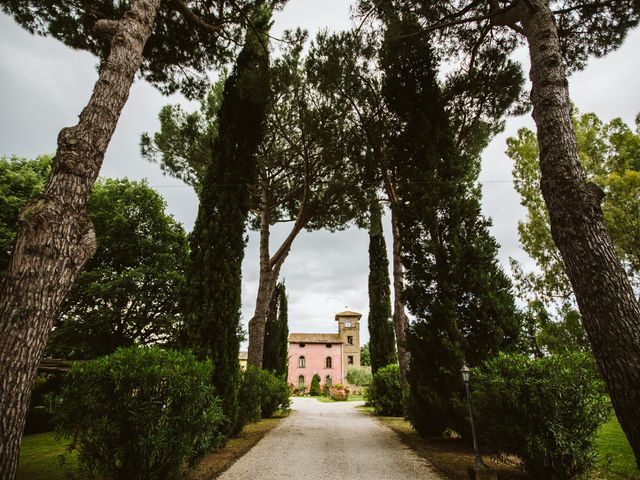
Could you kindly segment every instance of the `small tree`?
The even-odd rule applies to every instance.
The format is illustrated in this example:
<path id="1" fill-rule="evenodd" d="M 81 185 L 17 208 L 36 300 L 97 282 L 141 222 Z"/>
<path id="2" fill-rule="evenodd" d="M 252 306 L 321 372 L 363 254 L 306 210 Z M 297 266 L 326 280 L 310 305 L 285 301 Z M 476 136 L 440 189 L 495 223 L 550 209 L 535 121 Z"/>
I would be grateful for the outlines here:
<path id="1" fill-rule="evenodd" d="M 313 375 L 313 376 L 310 388 L 310 395 L 314 396 L 318 396 L 322 394 L 321 388 L 320 385 L 321 378 L 317 373 Z"/>

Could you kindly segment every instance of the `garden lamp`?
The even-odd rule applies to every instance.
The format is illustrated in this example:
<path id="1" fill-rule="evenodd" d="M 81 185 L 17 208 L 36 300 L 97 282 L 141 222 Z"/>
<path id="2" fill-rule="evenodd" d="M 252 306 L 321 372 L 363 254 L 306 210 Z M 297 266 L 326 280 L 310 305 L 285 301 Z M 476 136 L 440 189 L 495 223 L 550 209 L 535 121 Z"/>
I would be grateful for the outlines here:
<path id="1" fill-rule="evenodd" d="M 470 369 L 464 364 L 461 370 L 460 370 L 465 386 L 467 403 L 469 412 L 469 418 L 471 426 L 473 443 L 475 456 L 474 465 L 474 470 L 486 470 L 487 468 L 482 459 L 479 450 L 476 435 L 470 399 L 469 383 L 470 381 Z"/>

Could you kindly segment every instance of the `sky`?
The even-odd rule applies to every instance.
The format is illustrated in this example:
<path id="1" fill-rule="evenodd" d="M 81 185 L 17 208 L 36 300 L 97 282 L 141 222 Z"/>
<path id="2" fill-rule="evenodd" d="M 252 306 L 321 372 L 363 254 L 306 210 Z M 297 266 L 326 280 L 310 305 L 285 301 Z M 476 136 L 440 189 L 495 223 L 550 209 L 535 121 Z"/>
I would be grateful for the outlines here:
<path id="1" fill-rule="evenodd" d="M 76 124 L 78 115 L 88 100 L 97 77 L 97 59 L 88 53 L 71 49 L 56 40 L 32 35 L 22 29 L 8 16 L 0 13 L 0 155 L 32 158 L 41 154 L 55 152 L 57 134 L 61 128 Z M 297 238 L 281 272 L 289 297 L 289 327 L 292 332 L 336 332 L 335 313 L 348 309 L 363 313 L 361 339 L 368 342 L 367 317 L 368 234 L 364 231 L 351 228 L 340 232 L 303 232 Z M 143 132 L 155 133 L 159 128 L 158 113 L 163 105 L 179 103 L 189 110 L 197 107 L 178 94 L 166 98 L 142 79 L 134 83 L 105 158 L 100 176 L 144 179 L 166 199 L 168 211 L 190 231 L 193 227 L 198 205 L 194 191 L 180 181 L 163 175 L 158 166 L 141 159 L 138 140 Z M 640 109 L 640 64 L 637 60 L 640 49 L 640 28 L 630 32 L 621 48 L 601 59 L 592 59 L 586 69 L 569 77 L 570 93 L 574 103 L 581 112 L 594 112 L 605 121 L 620 117 L 631 125 Z M 533 268 L 532 262 L 520 248 L 517 236 L 517 222 L 526 216 L 512 185 L 511 162 L 505 154 L 506 138 L 516 135 L 519 128 L 535 126 L 528 115 L 507 119 L 505 131 L 494 139 L 483 154 L 480 178 L 483 196 L 483 213 L 493 220 L 492 233 L 500 245 L 499 260 L 509 274 L 509 256 L 525 263 L 525 268 Z M 283 30 L 298 27 L 307 28 L 312 36 L 320 29 L 342 30 L 351 27 L 349 0 L 289 0 L 284 9 L 276 14 L 272 34 L 277 37 Z M 249 232 L 243 271 L 243 294 L 242 315 L 245 326 L 253 314 L 258 278 L 258 242 L 256 233 Z M 288 232 L 289 224 L 273 226 L 270 249 L 275 250 Z M 527 52 L 522 49 L 513 54 L 528 72 Z"/>

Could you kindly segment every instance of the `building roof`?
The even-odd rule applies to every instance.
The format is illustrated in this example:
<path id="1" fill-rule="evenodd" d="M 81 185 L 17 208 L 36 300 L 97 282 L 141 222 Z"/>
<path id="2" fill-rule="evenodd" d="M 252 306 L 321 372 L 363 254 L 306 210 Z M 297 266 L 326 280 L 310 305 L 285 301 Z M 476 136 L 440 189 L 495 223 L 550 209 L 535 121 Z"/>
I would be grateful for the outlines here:
<path id="1" fill-rule="evenodd" d="M 336 314 L 335 316 L 335 320 L 337 321 L 339 317 L 357 317 L 358 319 L 362 317 L 362 314 L 358 313 L 359 312 L 349 311 L 348 310 Z"/>
<path id="2" fill-rule="evenodd" d="M 289 343 L 320 343 L 325 344 L 329 343 L 333 344 L 344 343 L 340 335 L 339 334 L 323 333 L 290 333 L 289 336 Z"/>
<path id="3" fill-rule="evenodd" d="M 246 351 L 240 351 L 239 354 L 239 360 L 247 360 L 248 358 L 248 352 Z"/>

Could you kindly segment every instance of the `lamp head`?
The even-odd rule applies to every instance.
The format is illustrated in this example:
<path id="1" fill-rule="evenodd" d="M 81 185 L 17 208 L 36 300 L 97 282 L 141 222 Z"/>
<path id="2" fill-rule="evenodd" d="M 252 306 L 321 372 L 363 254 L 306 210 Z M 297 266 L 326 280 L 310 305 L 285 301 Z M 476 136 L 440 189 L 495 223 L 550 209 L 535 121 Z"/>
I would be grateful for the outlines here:
<path id="1" fill-rule="evenodd" d="M 466 383 L 468 383 L 470 379 L 470 370 L 465 364 L 460 371 L 462 375 L 463 381 Z"/>

